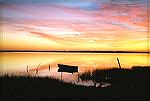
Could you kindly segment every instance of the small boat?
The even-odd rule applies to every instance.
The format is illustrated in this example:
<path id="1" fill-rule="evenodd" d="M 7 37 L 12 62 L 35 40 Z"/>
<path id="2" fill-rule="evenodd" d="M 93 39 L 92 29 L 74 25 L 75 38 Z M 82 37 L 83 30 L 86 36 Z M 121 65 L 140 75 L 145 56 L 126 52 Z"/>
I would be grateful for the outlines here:
<path id="1" fill-rule="evenodd" d="M 67 72 L 71 73 L 78 72 L 78 66 L 73 66 L 61 64 L 58 64 L 59 70 L 58 68 L 58 72 Z"/>

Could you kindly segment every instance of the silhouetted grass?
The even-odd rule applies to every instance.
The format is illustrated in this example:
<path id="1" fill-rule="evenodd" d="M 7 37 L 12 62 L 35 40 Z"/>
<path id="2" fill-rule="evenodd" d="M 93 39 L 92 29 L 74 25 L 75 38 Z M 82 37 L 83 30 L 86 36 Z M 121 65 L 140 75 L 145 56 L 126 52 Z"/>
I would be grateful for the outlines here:
<path id="1" fill-rule="evenodd" d="M 0 78 L 2 82 L 2 96 L 5 98 L 9 97 L 16 98 L 27 98 L 27 99 L 31 97 L 36 99 L 37 98 L 48 98 L 53 99 L 64 98 L 68 97 L 71 98 L 76 95 L 77 88 L 80 89 L 84 89 L 85 87 L 80 85 L 80 86 L 69 83 L 64 82 L 62 81 L 47 77 L 39 77 L 21 76 L 16 76 L 14 75 L 10 76 L 6 75 L 2 77 L 0 77 Z M 71 96 L 68 96 L 69 95 Z"/>
<path id="2" fill-rule="evenodd" d="M 111 83 L 113 85 L 121 86 L 125 86 L 131 84 L 139 85 L 139 86 L 143 84 L 150 79 L 150 66 L 134 66 L 130 69 L 121 69 L 117 68 L 109 69 L 101 69 L 103 70 L 99 69 L 95 70 L 91 73 L 89 71 L 89 73 L 87 72 L 81 75 L 80 76 L 81 79 L 86 81 L 87 80 L 93 80 L 95 82 L 104 82 Z"/>
<path id="3" fill-rule="evenodd" d="M 148 100 L 150 93 L 149 87 L 150 77 L 150 68 L 144 67 L 134 67 L 131 69 L 115 69 L 117 68 L 106 70 L 95 70 L 89 77 L 89 74 L 83 74 L 86 79 L 91 79 L 96 81 L 93 82 L 107 82 L 111 83 L 112 86 L 104 88 L 88 87 L 65 82 L 51 78 L 47 77 L 40 77 L 20 76 L 14 76 L 16 75 L 10 76 L 6 75 L 0 77 L 1 83 L 1 89 L 2 95 L 1 93 L 1 98 L 5 98 L 6 101 L 8 97 L 9 98 L 22 100 L 20 99 L 29 100 L 31 99 L 36 100 L 40 99 L 61 100 L 90 100 L 119 100 L 141 100 L 143 101 Z M 83 79 L 82 74 L 81 77 Z"/>
<path id="4" fill-rule="evenodd" d="M 105 69 L 101 70 L 99 69 L 95 70 L 91 73 L 89 73 L 87 72 L 81 75 L 80 76 L 81 79 L 87 81 L 87 80 L 91 80 L 95 83 L 110 83 L 112 87 L 116 87 L 115 86 L 119 88 L 134 88 L 143 89 L 143 88 L 147 89 L 147 85 L 150 84 L 150 66 L 134 66 L 130 69 L 120 69 L 116 68 L 110 69 Z"/>

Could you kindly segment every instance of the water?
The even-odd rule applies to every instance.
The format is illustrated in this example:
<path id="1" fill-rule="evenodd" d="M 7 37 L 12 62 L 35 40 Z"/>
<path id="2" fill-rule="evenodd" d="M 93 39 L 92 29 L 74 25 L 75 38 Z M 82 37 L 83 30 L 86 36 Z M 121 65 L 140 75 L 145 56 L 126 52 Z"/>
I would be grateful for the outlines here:
<path id="1" fill-rule="evenodd" d="M 91 81 L 81 81 L 77 76 L 85 72 L 91 72 L 96 69 L 103 69 L 114 68 L 118 68 L 117 58 L 119 58 L 122 68 L 130 68 L 135 65 L 144 66 L 148 66 L 147 60 L 148 60 L 147 54 L 137 53 L 91 53 L 73 53 L 45 52 L 6 52 L 2 53 L 1 51 L 0 56 L 2 57 L 1 60 L 1 70 L 0 74 L 11 73 L 21 75 L 27 74 L 26 71 L 27 65 L 29 68 L 29 75 L 36 75 L 36 68 L 38 67 L 39 69 L 38 74 L 40 76 L 49 76 L 54 78 L 61 79 L 67 82 L 71 82 L 82 85 L 92 85 L 93 82 Z M 59 64 L 59 63 L 71 65 L 75 65 L 79 66 L 79 73 L 73 73 L 75 74 L 67 73 L 62 73 L 62 79 L 61 77 L 61 73 L 56 71 L 58 70 L 57 64 Z M 49 64 L 50 66 L 50 72 L 49 69 Z"/>

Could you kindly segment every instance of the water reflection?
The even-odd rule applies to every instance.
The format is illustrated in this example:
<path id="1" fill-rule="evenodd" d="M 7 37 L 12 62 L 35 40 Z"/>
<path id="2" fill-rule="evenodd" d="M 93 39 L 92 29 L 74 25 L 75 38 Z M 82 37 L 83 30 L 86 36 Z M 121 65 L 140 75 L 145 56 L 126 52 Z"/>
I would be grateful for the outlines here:
<path id="1" fill-rule="evenodd" d="M 50 76 L 56 78 L 61 79 L 61 73 L 56 71 L 58 71 L 58 66 L 57 66 L 59 63 L 71 65 L 77 65 L 79 68 L 79 73 L 81 74 L 88 71 L 92 72 L 94 70 L 99 68 L 100 69 L 105 68 L 105 69 L 109 68 L 118 67 L 117 60 L 115 59 L 119 58 L 121 63 L 121 66 L 124 68 L 130 68 L 134 65 L 147 66 L 147 54 L 127 54 L 120 53 L 122 54 L 116 53 L 118 54 L 111 53 L 107 54 L 109 53 L 56 53 L 52 52 L 50 53 L 38 52 L 32 53 L 34 52 L 28 53 L 30 52 L 20 52 L 22 53 L 16 52 L 8 52 L 10 53 L 4 52 L 6 53 L 0 53 L 0 54 L 2 58 L 1 66 L 2 66 L 1 74 L 6 73 L 26 73 L 26 69 L 28 65 L 30 75 L 36 75 L 36 71 L 37 67 L 39 72 L 38 73 L 39 76 Z M 64 81 L 68 82 L 72 82 L 76 83 L 78 80 L 78 73 L 74 73 L 73 75 L 69 73 L 63 73 L 62 78 Z M 80 81 L 79 84 L 91 84 L 91 81 L 87 81 L 87 82 Z M 37 66 L 40 64 L 40 67 Z M 50 64 L 50 68 L 49 67 Z"/>

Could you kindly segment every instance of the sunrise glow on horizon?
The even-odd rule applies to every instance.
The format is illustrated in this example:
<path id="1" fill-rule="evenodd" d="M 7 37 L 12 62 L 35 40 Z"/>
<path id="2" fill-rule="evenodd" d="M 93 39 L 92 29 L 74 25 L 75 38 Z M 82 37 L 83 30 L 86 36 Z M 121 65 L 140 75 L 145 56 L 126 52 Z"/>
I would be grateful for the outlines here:
<path id="1" fill-rule="evenodd" d="M 23 2 L 19 3 L 16 2 L 12 3 L 6 2 L 5 4 L 1 3 L 0 9 L 3 13 L 0 20 L 1 26 L 3 28 L 1 33 L 3 37 L 2 40 L 3 44 L 1 46 L 2 50 L 60 50 L 78 50 L 76 51 L 88 50 L 95 51 L 93 50 L 106 51 L 147 51 L 148 46 L 147 28 L 148 30 L 147 6 L 148 0 L 98 0 L 94 0 L 95 2 L 91 0 L 83 0 L 76 2 L 64 0 L 55 2 L 53 0 L 50 2 L 41 2 L 39 3 L 33 3 L 29 2 L 27 3 Z"/>

